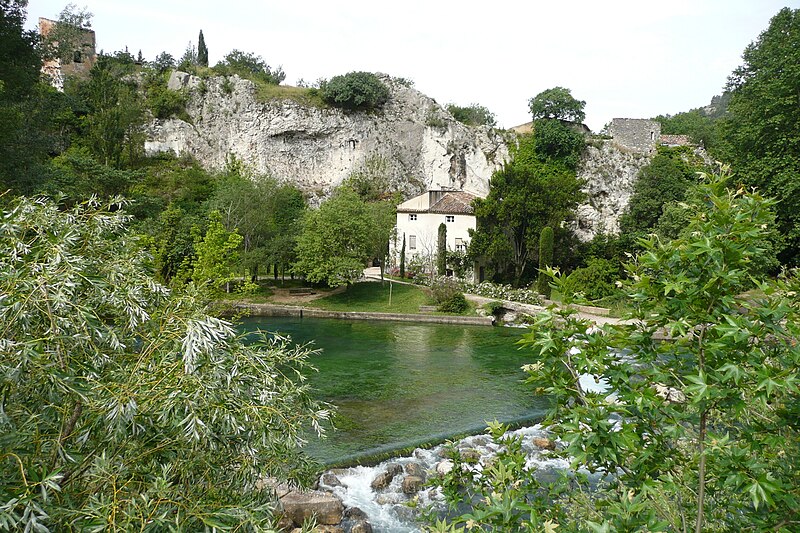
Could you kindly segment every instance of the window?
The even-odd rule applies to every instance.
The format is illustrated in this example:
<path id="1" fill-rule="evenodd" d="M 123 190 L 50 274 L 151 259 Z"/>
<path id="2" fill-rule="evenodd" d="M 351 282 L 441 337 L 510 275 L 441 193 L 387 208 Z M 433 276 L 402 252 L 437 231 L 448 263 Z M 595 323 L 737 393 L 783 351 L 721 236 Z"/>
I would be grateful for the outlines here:
<path id="1" fill-rule="evenodd" d="M 410 221 L 416 221 L 417 219 L 417 214 L 412 214 L 414 213 L 408 215 L 409 222 Z"/>
<path id="2" fill-rule="evenodd" d="M 450 222 L 454 222 L 455 218 L 455 216 L 453 215 L 446 215 L 445 218 L 445 222 L 450 223 Z"/>
<path id="3" fill-rule="evenodd" d="M 411 250 L 415 250 L 416 248 L 416 236 L 414 235 L 410 235 L 409 238 L 409 249 Z"/>
<path id="4" fill-rule="evenodd" d="M 466 251 L 466 246 L 463 239 L 461 238 L 456 238 L 455 241 L 455 247 L 456 251 Z"/>

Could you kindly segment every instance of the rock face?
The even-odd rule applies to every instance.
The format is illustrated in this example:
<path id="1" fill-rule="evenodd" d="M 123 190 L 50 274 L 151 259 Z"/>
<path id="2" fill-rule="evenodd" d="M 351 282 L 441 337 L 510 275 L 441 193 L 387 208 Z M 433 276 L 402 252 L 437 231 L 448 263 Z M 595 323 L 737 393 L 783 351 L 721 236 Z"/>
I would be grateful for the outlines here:
<path id="1" fill-rule="evenodd" d="M 574 229 L 579 239 L 589 241 L 598 233 L 619 234 L 619 217 L 625 211 L 633 192 L 633 186 L 641 169 L 649 163 L 654 154 L 629 150 L 620 147 L 609 140 L 587 144 L 585 153 L 577 172 L 578 178 L 586 180 L 585 190 L 589 199 L 578 207 Z"/>
<path id="2" fill-rule="evenodd" d="M 314 107 L 287 100 L 258 101 L 255 84 L 238 76 L 201 79 L 181 72 L 173 72 L 168 85 L 170 89 L 187 91 L 190 95 L 187 111 L 192 123 L 175 118 L 154 121 L 149 128 L 145 151 L 150 154 L 166 151 L 191 154 L 207 168 L 222 169 L 231 155 L 257 173 L 270 173 L 277 178 L 293 182 L 309 193 L 324 194 L 352 173 L 375 161 L 384 163 L 392 181 L 408 196 L 422 192 L 428 188 L 448 187 L 467 190 L 484 195 L 488 192 L 488 179 L 508 157 L 508 148 L 502 136 L 495 130 L 487 127 L 471 128 L 460 123 L 432 99 L 412 88 L 385 75 L 379 75 L 391 92 L 390 100 L 383 109 L 374 113 L 348 112 L 339 109 Z"/>
<path id="3" fill-rule="evenodd" d="M 258 100 L 254 83 L 236 76 L 201 78 L 175 70 L 168 81 L 169 89 L 185 91 L 189 96 L 186 110 L 190 122 L 175 118 L 153 121 L 148 127 L 145 149 L 148 154 L 167 152 L 193 155 L 205 168 L 222 169 L 232 156 L 257 174 L 269 173 L 278 178 L 298 185 L 315 203 L 353 172 L 378 167 L 389 176 L 391 184 L 408 198 L 431 188 L 452 188 L 465 190 L 484 196 L 488 193 L 490 176 L 509 158 L 508 142 L 513 142 L 513 133 L 504 135 L 489 127 L 468 127 L 458 122 L 433 99 L 386 75 L 379 75 L 391 92 L 391 98 L 383 109 L 375 113 L 355 112 L 305 105 L 286 99 Z M 579 207 L 575 227 L 579 239 L 589 240 L 599 232 L 618 233 L 618 218 L 629 202 L 633 183 L 641 167 L 648 163 L 652 155 L 621 147 L 611 141 L 590 141 L 577 175 L 587 180 L 588 201 Z"/>

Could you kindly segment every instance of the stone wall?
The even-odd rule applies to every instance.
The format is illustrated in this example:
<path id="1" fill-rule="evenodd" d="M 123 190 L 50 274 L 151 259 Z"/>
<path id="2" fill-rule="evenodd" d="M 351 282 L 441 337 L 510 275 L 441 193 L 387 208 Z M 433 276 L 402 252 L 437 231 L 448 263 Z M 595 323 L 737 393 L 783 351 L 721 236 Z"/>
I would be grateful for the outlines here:
<path id="1" fill-rule="evenodd" d="M 661 134 L 661 126 L 658 122 L 646 119 L 613 118 L 611 128 L 611 134 L 614 142 L 618 145 L 629 150 L 647 153 L 655 150 Z"/>

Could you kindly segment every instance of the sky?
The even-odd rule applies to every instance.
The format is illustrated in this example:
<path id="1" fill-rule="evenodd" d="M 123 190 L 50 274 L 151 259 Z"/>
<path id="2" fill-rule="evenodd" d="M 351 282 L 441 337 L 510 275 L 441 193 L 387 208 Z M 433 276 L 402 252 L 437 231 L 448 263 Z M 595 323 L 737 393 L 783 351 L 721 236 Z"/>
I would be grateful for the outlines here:
<path id="1" fill-rule="evenodd" d="M 800 0 L 561 0 L 493 1 L 409 0 L 390 2 L 375 0 L 228 0 L 75 0 L 74 4 L 91 12 L 98 48 L 108 53 L 127 48 L 135 56 L 140 49 L 148 61 L 164 50 L 178 59 L 203 29 L 211 66 L 234 48 L 261 55 L 271 67 L 282 66 L 287 76 L 284 84 L 294 85 L 300 78 L 309 83 L 353 71 L 381 72 L 413 80 L 417 89 L 441 103 L 482 104 L 496 115 L 498 126 L 508 128 L 530 121 L 528 100 L 548 88 L 560 86 L 570 89 L 574 97 L 586 102 L 586 123 L 595 133 L 614 117 L 643 118 L 686 111 L 708 104 L 713 96 L 721 93 L 730 72 L 741 64 L 742 51 L 768 27 L 769 21 L 782 7 L 800 8 Z M 57 19 L 67 2 L 63 0 L 29 0 L 27 28 L 35 28 L 39 17 Z"/>

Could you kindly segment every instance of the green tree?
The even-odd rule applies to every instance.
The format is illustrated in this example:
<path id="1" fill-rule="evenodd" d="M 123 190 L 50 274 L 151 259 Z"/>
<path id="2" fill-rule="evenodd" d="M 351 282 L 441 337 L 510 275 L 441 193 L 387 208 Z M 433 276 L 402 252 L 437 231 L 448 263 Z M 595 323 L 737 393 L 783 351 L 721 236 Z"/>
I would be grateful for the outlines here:
<path id="1" fill-rule="evenodd" d="M 293 271 L 313 283 L 325 283 L 332 287 L 340 286 L 352 283 L 359 279 L 372 251 L 371 228 L 372 221 L 367 204 L 351 189 L 345 187 L 336 190 L 331 198 L 322 203 L 319 209 L 308 211 L 303 224 L 303 230 L 298 239 L 297 260 L 293 266 Z"/>
<path id="2" fill-rule="evenodd" d="M 18 102 L 25 99 L 29 95 L 40 77 L 41 60 L 37 52 L 36 47 L 38 40 L 35 32 L 25 30 L 23 26 L 25 21 L 27 0 L 4 0 L 0 6 L 0 67 L 0 104 L 6 105 L 10 102 Z"/>
<path id="3" fill-rule="evenodd" d="M 800 84 L 800 10 L 784 8 L 771 20 L 768 28 L 743 52 L 743 64 L 734 71 L 728 81 L 728 88 L 732 93 L 728 109 L 729 114 L 722 124 L 722 144 L 720 157 L 731 165 L 737 179 L 749 186 L 755 186 L 777 199 L 778 229 L 783 238 L 779 258 L 783 264 L 796 265 L 800 263 L 800 150 L 800 99 L 797 89 Z"/>
<path id="4" fill-rule="evenodd" d="M 93 202 L 67 210 L 48 201 L 19 198 L 3 214 L 4 230 L 0 235 L 0 315 L 4 340 L 0 352 L 0 379 L 3 403 L 0 425 L 0 528 L 11 531 L 166 530 L 235 529 L 260 532 L 271 527 L 272 493 L 256 488 L 266 476 L 300 481 L 314 470 L 297 446 L 307 427 L 316 427 L 327 418 L 327 407 L 312 399 L 306 384 L 291 378 L 309 370 L 307 350 L 266 336 L 245 345 L 230 323 L 204 314 L 202 298 L 196 293 L 172 294 L 149 276 L 149 260 L 125 227 L 128 219 L 117 202 L 102 207 Z"/>
<path id="5" fill-rule="evenodd" d="M 403 237 L 400 255 L 399 274 L 401 278 L 405 279 L 405 266 L 406 244 L 406 238 L 404 233 Z"/>
<path id="6" fill-rule="evenodd" d="M 519 453 L 501 457 L 475 482 L 456 465 L 449 480 L 451 497 L 458 494 L 451 484 L 500 495 L 478 503 L 476 510 L 458 519 L 491 524 L 506 516 L 516 521 L 508 530 L 521 529 L 522 522 L 557 525 L 565 530 L 620 531 L 791 531 L 800 521 L 796 502 L 800 496 L 800 472 L 789 458 L 800 443 L 798 380 L 800 376 L 800 309 L 796 296 L 800 283 L 796 275 L 777 281 L 760 281 L 754 273 L 772 217 L 772 204 L 753 192 L 726 189 L 727 180 L 716 177 L 698 186 L 687 232 L 667 243 L 654 236 L 644 241 L 645 251 L 629 266 L 630 278 L 626 292 L 635 308 L 628 323 L 599 327 L 567 310 L 551 310 L 539 317 L 523 341 L 532 351 L 535 362 L 525 367 L 531 383 L 555 402 L 544 423 L 565 446 L 557 453 L 569 459 L 573 468 L 606 473 L 597 490 L 587 494 L 591 481 L 579 473 L 565 477 L 547 490 L 515 461 Z M 656 340 L 666 332 L 669 342 Z"/>
<path id="7" fill-rule="evenodd" d="M 220 211 L 226 230 L 235 231 L 243 237 L 241 253 L 242 265 L 250 273 L 252 281 L 256 281 L 260 267 L 272 264 L 286 265 L 293 260 L 294 249 L 305 205 L 301 192 L 293 185 L 279 184 L 277 180 L 269 176 L 261 176 L 252 178 L 234 173 L 227 175 L 215 191 L 209 203 L 210 208 Z"/>
<path id="8" fill-rule="evenodd" d="M 547 269 L 552 266 L 554 243 L 554 236 L 553 229 L 546 225 L 541 231 L 539 239 L 539 273 L 537 281 L 537 289 L 540 294 L 544 295 L 545 298 L 549 299 L 551 294 L 551 289 L 548 276 L 546 274 Z"/>
<path id="9" fill-rule="evenodd" d="M 99 56 L 97 62 L 91 71 L 89 80 L 79 86 L 79 95 L 88 107 L 89 111 L 85 118 L 85 133 L 79 141 L 92 151 L 103 164 L 117 168 L 140 160 L 143 156 L 144 135 L 143 128 L 145 122 L 144 105 L 135 82 L 123 78 L 134 70 L 134 63 L 121 62 L 110 56 Z"/>
<path id="10" fill-rule="evenodd" d="M 208 67 L 208 50 L 205 41 L 203 33 L 201 28 L 198 39 L 197 56 L 197 64 L 202 67 Z"/>
<path id="11" fill-rule="evenodd" d="M 438 275 L 443 276 L 446 274 L 447 262 L 447 226 L 441 222 L 438 228 L 437 243 L 437 255 L 436 259 L 437 263 L 437 271 Z"/>
<path id="12" fill-rule="evenodd" d="M 704 163 L 690 159 L 692 153 L 684 148 L 667 148 L 661 147 L 650 163 L 641 169 L 634 184 L 633 192 L 627 208 L 620 221 L 621 232 L 644 234 L 655 228 L 666 207 L 671 204 L 684 201 L 691 186 L 697 182 L 696 172 L 704 169 Z"/>
<path id="13" fill-rule="evenodd" d="M 226 292 L 230 292 L 230 282 L 236 278 L 236 268 L 239 264 L 238 248 L 244 238 L 235 231 L 230 231 L 225 228 L 222 222 L 222 216 L 219 211 L 214 210 L 209 213 L 208 225 L 204 235 L 196 237 L 194 247 L 196 257 L 191 277 L 193 282 L 199 286 L 207 285 L 216 290 L 224 285 Z"/>
<path id="14" fill-rule="evenodd" d="M 580 182 L 574 172 L 560 163 L 544 162 L 537 153 L 532 135 L 520 138 L 520 145 L 514 152 L 512 161 L 494 174 L 490 180 L 490 189 L 487 198 L 476 200 L 474 204 L 477 226 L 470 243 L 470 254 L 475 258 L 486 260 L 495 271 L 495 278 L 499 281 L 511 282 L 517 286 L 523 282 L 530 265 L 536 258 L 539 235 L 544 226 L 558 227 L 574 210 L 584 196 Z"/>
<path id="15" fill-rule="evenodd" d="M 325 102 L 333 106 L 353 110 L 372 110 L 382 107 L 390 98 L 389 88 L 374 74 L 367 72 L 351 72 L 344 75 L 335 76 L 325 83 L 320 92 Z"/>
<path id="16" fill-rule="evenodd" d="M 215 72 L 221 75 L 227 76 L 236 74 L 243 78 L 262 82 L 274 85 L 279 85 L 285 78 L 285 74 L 281 66 L 273 70 L 260 55 L 245 52 L 235 49 L 224 56 L 222 60 L 213 67 Z"/>
<path id="17" fill-rule="evenodd" d="M 584 109 L 586 102 L 575 99 L 571 94 L 571 90 L 561 87 L 555 87 L 541 92 L 529 100 L 529 107 L 534 121 L 542 119 L 553 119 L 579 123 L 583 122 L 585 115 Z"/>
<path id="18" fill-rule="evenodd" d="M 691 141 L 702 146 L 710 153 L 715 153 L 717 148 L 718 143 L 719 127 L 718 117 L 711 117 L 706 115 L 703 109 L 695 109 L 687 112 L 679 113 L 672 115 L 660 115 L 652 119 L 658 121 L 661 125 L 661 133 L 671 135 L 688 135 Z"/>
<path id="19" fill-rule="evenodd" d="M 569 168 L 574 169 L 578 166 L 585 144 L 585 137 L 583 133 L 555 119 L 539 119 L 534 122 L 534 148 L 542 159 L 560 162 Z"/>
<path id="20" fill-rule="evenodd" d="M 472 104 L 465 107 L 456 105 L 451 103 L 446 105 L 447 111 L 458 121 L 470 126 L 496 126 L 496 116 L 487 108 L 478 104 Z"/>

